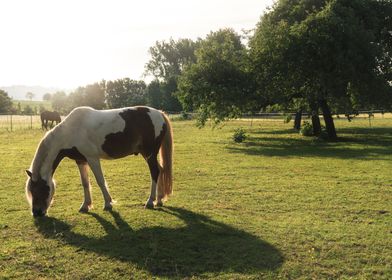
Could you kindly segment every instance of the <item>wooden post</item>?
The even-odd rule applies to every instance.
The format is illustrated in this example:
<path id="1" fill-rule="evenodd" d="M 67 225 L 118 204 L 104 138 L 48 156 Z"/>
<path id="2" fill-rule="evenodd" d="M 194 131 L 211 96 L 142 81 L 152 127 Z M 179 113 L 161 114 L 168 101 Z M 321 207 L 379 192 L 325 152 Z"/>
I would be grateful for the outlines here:
<path id="1" fill-rule="evenodd" d="M 13 127 L 12 118 L 12 114 L 11 112 L 10 119 L 10 127 L 12 133 Z"/>

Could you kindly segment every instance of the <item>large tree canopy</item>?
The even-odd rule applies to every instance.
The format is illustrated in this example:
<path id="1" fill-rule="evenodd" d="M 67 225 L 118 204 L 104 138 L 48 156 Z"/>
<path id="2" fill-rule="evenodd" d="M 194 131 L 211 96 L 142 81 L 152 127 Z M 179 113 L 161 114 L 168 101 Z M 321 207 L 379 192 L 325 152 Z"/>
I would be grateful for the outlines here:
<path id="1" fill-rule="evenodd" d="M 287 103 L 298 97 L 305 98 L 313 107 L 322 109 L 330 137 L 335 138 L 336 134 L 329 107 L 340 102 L 367 105 L 383 105 L 391 103 L 391 79 L 390 75 L 391 55 L 391 41 L 387 26 L 391 27 L 391 1 L 339 0 L 324 1 L 306 0 L 301 1 L 281 0 L 276 3 L 273 9 L 262 17 L 250 42 L 250 53 L 252 70 L 258 83 L 259 94 L 271 102 L 280 103 Z"/>
<path id="2" fill-rule="evenodd" d="M 146 84 L 142 81 L 133 80 L 128 78 L 118 79 L 114 81 L 108 81 L 106 84 L 106 101 L 109 108 L 117 108 L 130 106 L 141 105 L 145 104 L 145 98 Z"/>
<path id="3" fill-rule="evenodd" d="M 189 65 L 196 61 L 195 51 L 199 45 L 199 41 L 195 42 L 189 39 L 180 39 L 176 41 L 171 38 L 168 42 L 164 41 L 157 41 L 149 50 L 151 57 L 147 64 L 145 66 L 145 75 L 151 75 L 155 77 L 155 81 L 153 81 L 152 86 L 147 88 L 147 98 L 152 102 L 157 103 L 157 99 L 161 97 L 160 103 L 158 108 L 171 111 L 181 111 L 182 107 L 176 95 L 174 94 L 177 90 L 177 81 L 183 70 Z"/>
<path id="4" fill-rule="evenodd" d="M 246 101 L 250 92 L 251 86 L 251 81 L 247 71 L 247 64 L 246 47 L 242 44 L 240 36 L 231 29 L 223 29 L 216 32 L 212 32 L 201 42 L 199 47 L 196 51 L 196 62 L 185 69 L 179 79 L 179 83 L 178 94 L 186 110 L 198 110 L 200 124 L 203 125 L 208 118 L 218 121 L 228 117 L 232 117 L 237 116 L 248 103 Z"/>
<path id="5" fill-rule="evenodd" d="M 186 66 L 195 62 L 196 60 L 195 54 L 195 50 L 198 46 L 198 42 L 195 42 L 189 39 L 180 39 L 177 41 L 170 39 L 169 42 L 161 41 L 157 41 L 154 46 L 150 47 L 149 51 L 151 58 L 145 66 L 145 75 L 153 75 L 157 79 L 163 81 L 167 81 L 173 77 L 178 77 Z"/>

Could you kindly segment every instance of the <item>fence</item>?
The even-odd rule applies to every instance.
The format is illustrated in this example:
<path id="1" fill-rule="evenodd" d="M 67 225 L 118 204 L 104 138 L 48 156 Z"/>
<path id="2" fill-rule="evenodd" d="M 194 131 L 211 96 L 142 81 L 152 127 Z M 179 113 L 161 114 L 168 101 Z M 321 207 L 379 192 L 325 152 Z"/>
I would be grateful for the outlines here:
<path id="1" fill-rule="evenodd" d="M 0 131 L 13 131 L 23 129 L 27 130 L 30 129 L 41 129 L 40 115 L 0 115 Z M 289 113 L 257 113 L 245 114 L 241 117 L 251 121 L 259 119 L 268 120 L 280 120 L 284 119 L 287 115 L 291 115 L 293 119 L 295 114 Z M 360 111 L 358 115 L 354 118 L 361 119 L 365 119 L 376 118 L 392 118 L 392 113 L 386 113 L 380 110 L 375 111 Z M 176 112 L 169 112 L 170 117 L 173 118 L 180 117 L 182 113 Z M 335 115 L 335 119 L 346 119 L 344 114 Z M 308 113 L 303 113 L 303 118 L 306 118 L 310 116 Z M 194 114 L 189 114 L 194 118 Z"/>
<path id="2" fill-rule="evenodd" d="M 22 129 L 27 129 L 40 128 L 41 126 L 40 116 L 36 115 L 0 115 L 0 130 L 12 131 Z"/>

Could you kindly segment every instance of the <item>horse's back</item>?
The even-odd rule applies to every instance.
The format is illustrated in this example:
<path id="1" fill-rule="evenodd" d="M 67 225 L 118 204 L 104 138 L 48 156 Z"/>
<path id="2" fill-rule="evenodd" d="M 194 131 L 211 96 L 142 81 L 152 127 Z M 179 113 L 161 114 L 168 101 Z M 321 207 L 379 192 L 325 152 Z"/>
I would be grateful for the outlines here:
<path id="1" fill-rule="evenodd" d="M 89 153 L 99 152 L 101 157 L 117 158 L 136 153 L 142 153 L 146 150 L 149 150 L 155 143 L 156 138 L 161 134 L 164 128 L 164 119 L 161 112 L 153 108 L 141 106 L 107 110 L 98 110 L 88 107 L 79 107 L 73 110 L 63 121 L 60 125 L 76 147 L 80 147 Z"/>

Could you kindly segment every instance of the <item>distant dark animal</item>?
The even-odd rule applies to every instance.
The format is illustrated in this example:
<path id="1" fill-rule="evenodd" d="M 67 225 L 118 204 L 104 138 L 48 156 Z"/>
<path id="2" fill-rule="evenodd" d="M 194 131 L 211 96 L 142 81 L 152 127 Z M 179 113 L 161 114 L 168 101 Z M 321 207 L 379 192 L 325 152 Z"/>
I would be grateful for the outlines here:
<path id="1" fill-rule="evenodd" d="M 51 204 L 55 190 L 55 183 L 53 179 L 53 175 L 60 162 L 65 156 L 74 160 L 78 166 L 84 192 L 84 201 L 80 209 L 81 212 L 88 212 L 92 206 L 88 169 L 90 167 L 102 192 L 104 199 L 104 209 L 108 210 L 112 209 L 113 200 L 108 190 L 101 168 L 100 159 L 116 159 L 131 155 L 141 154 L 147 163 L 150 171 L 151 179 L 151 193 L 145 205 L 146 208 L 153 208 L 155 204 L 162 207 L 164 199 L 172 192 L 172 164 L 173 142 L 171 124 L 168 117 L 163 112 L 147 107 L 140 106 L 109 110 L 95 110 L 89 107 L 80 107 L 73 110 L 62 122 L 47 133 L 40 142 L 29 170 L 26 170 L 28 177 L 26 184 L 26 195 L 31 207 L 32 213 L 34 217 L 46 215 L 48 209 Z M 156 158 L 160 152 L 160 163 Z"/>
<path id="2" fill-rule="evenodd" d="M 53 128 L 53 125 L 55 121 L 57 126 L 61 121 L 61 118 L 59 113 L 55 111 L 53 112 L 49 111 L 45 111 L 40 114 L 41 120 L 41 125 L 42 129 L 44 129 L 48 130 L 48 122 L 51 121 L 50 126 L 50 128 Z"/>

